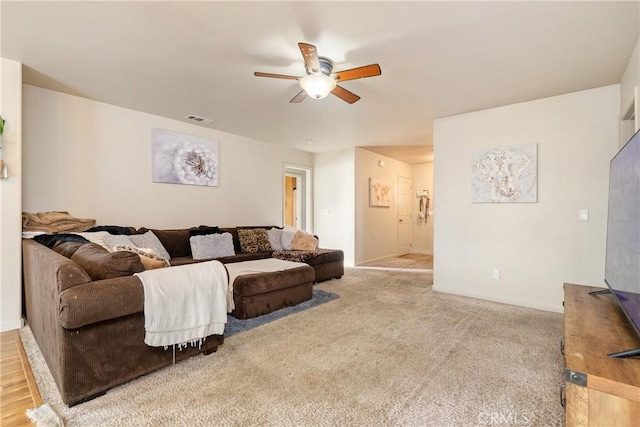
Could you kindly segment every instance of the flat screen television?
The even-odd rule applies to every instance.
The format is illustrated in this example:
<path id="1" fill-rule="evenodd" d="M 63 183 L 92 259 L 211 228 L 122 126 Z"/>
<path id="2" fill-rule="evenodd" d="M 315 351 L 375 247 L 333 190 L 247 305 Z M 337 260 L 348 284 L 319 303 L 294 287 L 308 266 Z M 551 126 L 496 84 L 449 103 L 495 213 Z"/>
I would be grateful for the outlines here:
<path id="1" fill-rule="evenodd" d="M 612 293 L 625 314 L 636 333 L 640 336 L 640 130 L 624 146 L 614 157 L 610 163 L 610 170 L 605 269 L 605 282 L 608 287 L 607 291 Z M 640 348 L 608 354 L 611 357 L 640 357 Z"/>

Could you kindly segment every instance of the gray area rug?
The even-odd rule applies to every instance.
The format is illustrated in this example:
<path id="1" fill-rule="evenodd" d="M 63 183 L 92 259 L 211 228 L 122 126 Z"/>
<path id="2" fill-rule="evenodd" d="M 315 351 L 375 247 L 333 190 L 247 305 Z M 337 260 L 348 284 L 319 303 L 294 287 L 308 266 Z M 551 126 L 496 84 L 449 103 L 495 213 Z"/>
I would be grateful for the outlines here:
<path id="1" fill-rule="evenodd" d="M 559 403 L 559 388 L 563 381 L 562 357 L 557 344 L 563 333 L 563 315 L 458 296 L 432 292 L 430 274 L 349 268 L 342 279 L 317 284 L 316 288 L 339 294 L 340 298 L 229 337 L 215 354 L 192 358 L 110 390 L 106 395 L 72 408 L 65 407 L 27 327 L 20 332 L 44 401 L 60 414 L 67 426 L 480 426 L 563 426 L 563 411 Z"/>
<path id="2" fill-rule="evenodd" d="M 337 294 L 318 289 L 314 289 L 312 299 L 290 307 L 286 307 L 268 314 L 245 320 L 238 319 L 230 315 L 228 316 L 224 334 L 225 338 L 227 338 L 238 333 L 251 329 L 287 316 L 333 300 L 339 297 Z"/>

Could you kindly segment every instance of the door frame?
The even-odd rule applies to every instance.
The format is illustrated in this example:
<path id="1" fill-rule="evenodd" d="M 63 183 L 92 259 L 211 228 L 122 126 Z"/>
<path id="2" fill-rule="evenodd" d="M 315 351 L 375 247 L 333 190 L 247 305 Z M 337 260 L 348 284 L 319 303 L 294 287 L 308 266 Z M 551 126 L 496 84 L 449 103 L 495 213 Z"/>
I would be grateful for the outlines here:
<path id="1" fill-rule="evenodd" d="M 413 224 L 412 223 L 412 214 L 413 200 L 412 202 L 413 181 L 411 177 L 408 177 L 398 174 L 397 181 L 398 196 L 397 201 L 397 209 L 396 223 L 397 231 L 396 252 L 398 256 L 411 253 Z M 401 214 L 402 204 L 400 187 L 400 183 L 403 179 L 407 181 L 409 187 L 408 190 L 408 214 L 407 223 L 401 223 Z M 400 230 L 401 224 L 409 228 L 409 237 L 408 246 L 405 252 L 401 250 L 400 242 L 401 234 Z"/>
<path id="2" fill-rule="evenodd" d="M 294 164 L 284 163 L 282 183 L 283 187 L 282 210 L 282 224 L 285 225 L 286 213 L 286 176 L 294 176 L 301 182 L 297 186 L 296 195 L 298 202 L 298 208 L 299 228 L 310 233 L 313 233 L 312 201 L 312 168 Z"/>

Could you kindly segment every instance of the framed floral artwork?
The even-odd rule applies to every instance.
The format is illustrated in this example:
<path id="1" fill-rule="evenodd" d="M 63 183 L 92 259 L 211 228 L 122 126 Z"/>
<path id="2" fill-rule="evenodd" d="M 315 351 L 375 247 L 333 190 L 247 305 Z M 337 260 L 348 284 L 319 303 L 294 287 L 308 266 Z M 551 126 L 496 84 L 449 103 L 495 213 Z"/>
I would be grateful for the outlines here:
<path id="1" fill-rule="evenodd" d="M 537 144 L 523 144 L 506 147 L 477 150 L 473 153 L 471 196 L 473 203 L 537 203 Z"/>
<path id="2" fill-rule="evenodd" d="M 219 186 L 218 141 L 155 128 L 152 133 L 152 182 L 207 186 Z"/>

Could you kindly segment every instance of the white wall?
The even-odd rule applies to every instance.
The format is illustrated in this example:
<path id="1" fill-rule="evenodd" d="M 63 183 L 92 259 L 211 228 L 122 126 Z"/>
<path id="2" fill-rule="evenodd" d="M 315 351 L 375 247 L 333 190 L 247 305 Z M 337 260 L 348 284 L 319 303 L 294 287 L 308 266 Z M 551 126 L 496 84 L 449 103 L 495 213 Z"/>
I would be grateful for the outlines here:
<path id="1" fill-rule="evenodd" d="M 640 127 L 640 112 L 638 106 L 640 102 L 640 95 L 639 91 L 640 81 L 640 38 L 631 56 L 624 73 L 620 82 L 620 102 L 621 120 L 625 118 L 623 117 L 630 108 L 635 108 L 635 120 L 622 120 L 620 126 L 620 131 L 619 146 L 622 147 Z"/>
<path id="2" fill-rule="evenodd" d="M 398 176 L 412 179 L 412 170 L 411 165 L 361 148 L 355 148 L 355 248 L 356 252 L 355 261 L 356 265 L 369 261 L 387 257 L 397 255 L 398 241 Z M 392 185 L 391 207 L 369 207 L 369 181 L 371 177 L 388 180 Z M 386 165 L 382 168 L 377 164 L 381 159 Z"/>
<path id="3" fill-rule="evenodd" d="M 22 64 L 2 57 L 0 65 L 0 114 L 6 121 L 2 141 L 2 158 L 6 162 L 10 178 L 0 181 L 0 332 L 21 327 L 22 306 L 21 267 L 21 238 L 22 154 Z"/>
<path id="4" fill-rule="evenodd" d="M 433 255 L 433 236 L 434 216 L 428 216 L 425 221 L 418 220 L 419 206 L 419 199 L 415 198 L 413 201 L 413 213 L 412 244 L 411 253 Z M 413 191 L 414 197 L 419 190 L 428 190 L 430 201 L 429 211 L 433 211 L 433 163 L 425 163 L 412 166 L 413 174 Z"/>
<path id="5" fill-rule="evenodd" d="M 627 66 L 620 82 L 620 90 L 621 94 L 620 101 L 620 110 L 624 112 L 633 101 L 634 93 L 634 88 L 640 86 L 640 38 L 631 56 Z"/>
<path id="6" fill-rule="evenodd" d="M 435 241 L 434 290 L 442 291 L 533 307 L 561 311 L 564 282 L 603 286 L 609 161 L 616 152 L 618 143 L 619 85 L 606 87 L 440 119 L 434 121 L 434 174 Z M 538 147 L 538 203 L 472 204 L 470 200 L 471 157 L 473 150 L 534 142 Z M 589 221 L 578 221 L 578 209 L 589 209 Z M 501 270 L 501 278 L 497 281 L 492 278 L 492 269 Z"/>
<path id="7" fill-rule="evenodd" d="M 245 225 L 281 225 L 283 217 L 282 186 L 284 163 L 311 166 L 313 156 L 308 153 L 207 128 L 102 103 L 32 86 L 26 85 L 24 89 L 24 191 L 23 210 L 30 212 L 61 210 L 82 218 L 96 218 L 98 223 L 140 227 L 177 228 L 203 224 L 224 226 Z M 151 132 L 154 127 L 217 140 L 219 144 L 219 187 L 210 187 L 155 183 L 151 182 Z"/>
<path id="8" fill-rule="evenodd" d="M 345 257 L 345 266 L 353 266 L 355 257 L 354 247 L 355 229 L 354 225 L 355 211 L 355 153 L 353 149 L 344 150 L 315 154 L 314 159 L 314 233 L 318 235 L 320 240 L 320 247 L 342 249 Z"/>

